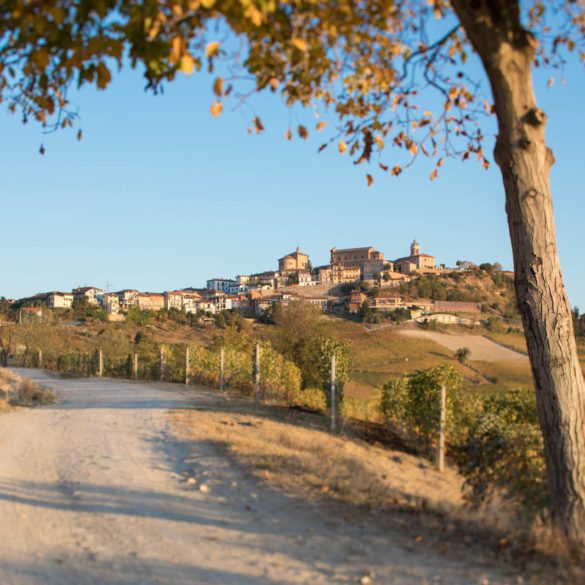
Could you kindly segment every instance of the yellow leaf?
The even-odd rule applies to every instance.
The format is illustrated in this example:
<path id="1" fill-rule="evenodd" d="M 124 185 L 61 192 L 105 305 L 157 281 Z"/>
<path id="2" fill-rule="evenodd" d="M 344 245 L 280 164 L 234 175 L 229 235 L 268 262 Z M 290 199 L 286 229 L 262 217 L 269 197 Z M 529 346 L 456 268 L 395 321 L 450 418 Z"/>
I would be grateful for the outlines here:
<path id="1" fill-rule="evenodd" d="M 380 149 L 384 148 L 384 142 L 380 135 L 376 135 L 375 137 L 375 141 L 376 143 Z"/>
<path id="2" fill-rule="evenodd" d="M 269 83 L 274 91 L 275 91 L 278 89 L 278 85 L 279 85 L 278 79 L 274 78 L 271 78 Z"/>
<path id="3" fill-rule="evenodd" d="M 307 43 L 304 39 L 298 38 L 292 38 L 290 42 L 291 44 L 299 50 L 303 52 L 306 52 L 308 48 L 308 44 Z"/>
<path id="4" fill-rule="evenodd" d="M 216 1 L 217 0 L 201 0 L 201 4 L 204 8 L 209 9 L 213 7 Z"/>
<path id="5" fill-rule="evenodd" d="M 435 168 L 431 174 L 430 176 L 430 180 L 433 181 L 437 178 L 438 174 L 438 170 Z"/>
<path id="6" fill-rule="evenodd" d="M 187 53 L 181 59 L 180 66 L 180 70 L 187 75 L 191 75 L 195 69 L 195 65 L 194 60 L 191 55 Z"/>
<path id="7" fill-rule="evenodd" d="M 325 121 L 320 121 L 316 126 L 316 130 L 319 132 L 323 130 L 326 126 L 327 125 Z"/>
<path id="8" fill-rule="evenodd" d="M 409 150 L 410 152 L 413 156 L 417 154 L 418 149 L 417 145 L 413 143 L 410 147 Z"/>
<path id="9" fill-rule="evenodd" d="M 211 58 L 218 54 L 220 45 L 220 43 L 216 41 L 212 42 L 211 42 L 206 45 L 205 54 L 207 58 Z"/>
<path id="10" fill-rule="evenodd" d="M 366 177 L 368 187 L 370 187 L 373 185 L 374 181 L 373 177 L 369 174 L 367 174 Z"/>
<path id="11" fill-rule="evenodd" d="M 220 115 L 223 109 L 223 103 L 219 101 L 215 101 L 210 108 L 211 116 L 216 117 Z"/>
<path id="12" fill-rule="evenodd" d="M 343 154 L 346 152 L 347 148 L 346 143 L 342 140 L 341 140 L 338 145 L 338 149 L 341 154 Z"/>
<path id="13" fill-rule="evenodd" d="M 427 117 L 431 117 L 432 116 L 432 112 L 427 110 L 423 112 L 423 116 Z"/>
<path id="14" fill-rule="evenodd" d="M 398 176 L 402 171 L 401 167 L 397 165 L 393 167 L 392 171 L 392 175 L 394 176 Z"/>
<path id="15" fill-rule="evenodd" d="M 178 37 L 174 37 L 171 43 L 171 51 L 169 59 L 172 64 L 177 64 L 180 60 L 183 53 L 184 43 L 183 38 L 176 36 Z"/>
<path id="16" fill-rule="evenodd" d="M 449 97 L 449 98 L 454 99 L 459 93 L 459 91 L 457 87 L 451 87 L 448 93 Z"/>
<path id="17" fill-rule="evenodd" d="M 221 97 L 223 93 L 223 78 L 219 77 L 215 80 L 215 81 L 213 85 L 213 92 L 219 97 Z"/>

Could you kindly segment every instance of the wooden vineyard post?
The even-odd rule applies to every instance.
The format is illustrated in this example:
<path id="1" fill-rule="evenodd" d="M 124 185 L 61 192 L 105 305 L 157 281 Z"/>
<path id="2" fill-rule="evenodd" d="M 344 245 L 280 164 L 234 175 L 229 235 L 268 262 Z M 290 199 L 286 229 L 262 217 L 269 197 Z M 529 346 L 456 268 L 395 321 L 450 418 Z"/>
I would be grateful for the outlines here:
<path id="1" fill-rule="evenodd" d="M 439 433 L 439 438 L 437 460 L 437 467 L 440 472 L 444 472 L 445 464 L 446 422 L 446 387 L 442 384 L 440 391 L 440 410 Z"/>
<path id="2" fill-rule="evenodd" d="M 336 356 L 333 354 L 331 357 L 330 387 L 330 398 L 331 408 L 330 412 L 331 418 L 331 432 L 335 433 L 336 429 Z"/>
<path id="3" fill-rule="evenodd" d="M 225 351 L 223 347 L 221 347 L 220 352 L 220 366 L 219 385 L 219 389 L 222 393 L 224 390 L 224 385 L 225 381 L 224 379 L 225 357 Z"/>
<path id="4" fill-rule="evenodd" d="M 260 399 L 260 346 L 257 342 L 255 352 L 255 399 L 258 403 Z"/>

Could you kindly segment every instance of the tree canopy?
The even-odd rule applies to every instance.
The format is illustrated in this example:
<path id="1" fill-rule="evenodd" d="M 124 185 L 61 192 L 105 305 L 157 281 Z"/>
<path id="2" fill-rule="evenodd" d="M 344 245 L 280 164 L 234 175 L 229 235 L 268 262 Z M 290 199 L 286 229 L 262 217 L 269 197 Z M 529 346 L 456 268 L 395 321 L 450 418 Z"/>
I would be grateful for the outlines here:
<path id="1" fill-rule="evenodd" d="M 287 105 L 312 108 L 317 119 L 287 128 L 284 136 L 306 138 L 312 131 L 324 133 L 323 149 L 332 144 L 358 164 L 375 159 L 381 169 L 397 175 L 420 155 L 435 158 L 434 179 L 446 156 L 474 157 L 486 167 L 490 164 L 483 145 L 482 117 L 492 114 L 495 107 L 467 66 L 471 51 L 466 33 L 446 0 L 324 0 L 5 0 L 0 7 L 0 99 L 24 120 L 37 119 L 48 131 L 76 124 L 76 104 L 70 100 L 71 87 L 91 85 L 103 90 L 110 84 L 114 70 L 128 65 L 143 70 L 147 89 L 157 93 L 178 75 L 205 69 L 215 74 L 210 112 L 218 117 L 227 101 L 237 105 L 263 89 L 280 95 Z M 579 53 L 584 60 L 585 17 L 580 3 L 560 0 L 546 2 L 534 0 L 522 3 L 522 16 L 536 43 L 535 64 L 562 67 L 567 53 Z M 503 20 L 516 3 L 492 2 Z M 265 130 L 260 115 L 252 115 L 249 128 L 255 133 Z M 332 112 L 340 122 L 325 132 L 324 112 Z M 387 143 L 404 151 L 404 155 L 379 155 Z"/>

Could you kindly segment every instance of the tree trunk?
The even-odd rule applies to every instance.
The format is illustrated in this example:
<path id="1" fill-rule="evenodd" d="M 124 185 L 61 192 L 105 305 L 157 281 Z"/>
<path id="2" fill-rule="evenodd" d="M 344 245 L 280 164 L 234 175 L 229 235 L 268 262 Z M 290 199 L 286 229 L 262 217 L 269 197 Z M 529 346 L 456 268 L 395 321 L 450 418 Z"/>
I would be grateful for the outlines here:
<path id="1" fill-rule="evenodd" d="M 543 435 L 551 515 L 554 523 L 574 546 L 585 546 L 585 384 L 578 358 L 569 301 L 563 284 L 556 244 L 549 174 L 554 158 L 545 141 L 546 114 L 536 106 L 531 70 L 535 46 L 534 38 L 520 25 L 517 4 L 504 2 L 509 13 L 498 12 L 499 2 L 470 3 L 463 0 L 454 0 L 454 7 L 487 72 L 494 99 L 499 131 L 495 148 L 495 159 L 502 172 L 506 196 L 506 208 L 513 252 L 517 301 L 524 327 L 532 372 L 535 384 L 539 419 Z"/>

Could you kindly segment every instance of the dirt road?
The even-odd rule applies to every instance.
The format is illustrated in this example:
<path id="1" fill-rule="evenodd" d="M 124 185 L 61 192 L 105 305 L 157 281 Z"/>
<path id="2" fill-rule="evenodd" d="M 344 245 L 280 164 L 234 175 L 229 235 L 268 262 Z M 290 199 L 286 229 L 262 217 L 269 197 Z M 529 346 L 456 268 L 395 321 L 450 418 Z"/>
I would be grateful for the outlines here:
<path id="1" fill-rule="evenodd" d="M 503 346 L 482 336 L 462 333 L 446 333 L 427 331 L 417 328 L 415 329 L 400 329 L 399 333 L 406 336 L 423 338 L 432 340 L 446 347 L 454 352 L 461 347 L 466 347 L 471 350 L 470 360 L 493 362 L 510 362 L 524 364 L 528 364 L 528 356 Z"/>
<path id="2" fill-rule="evenodd" d="M 486 565 L 470 554 L 463 562 L 416 546 L 405 548 L 393 526 L 381 527 L 364 513 L 362 521 L 344 518 L 336 508 L 298 500 L 265 486 L 230 462 L 213 444 L 181 444 L 169 426 L 168 409 L 193 403 L 203 409 L 210 395 L 204 391 L 173 386 L 124 381 L 51 378 L 38 371 L 20 371 L 56 390 L 62 401 L 54 406 L 0 414 L 0 581 L 1 585 L 170 584 L 319 584 L 358 583 L 369 570 L 374 572 L 372 583 L 411 584 L 518 584 L 517 575 Z M 207 488 L 202 489 L 185 481 L 186 456 Z"/>

